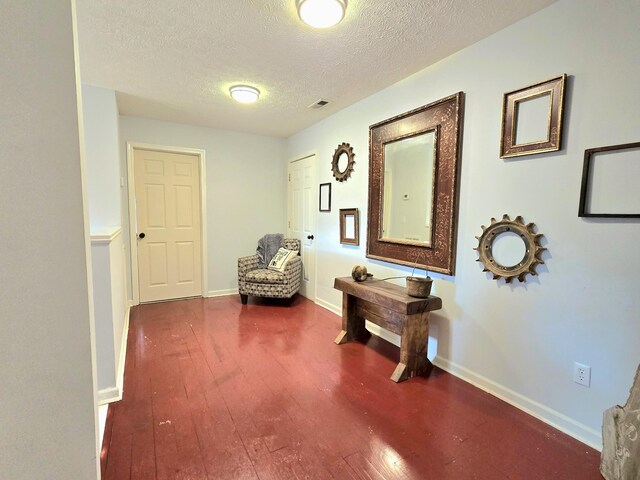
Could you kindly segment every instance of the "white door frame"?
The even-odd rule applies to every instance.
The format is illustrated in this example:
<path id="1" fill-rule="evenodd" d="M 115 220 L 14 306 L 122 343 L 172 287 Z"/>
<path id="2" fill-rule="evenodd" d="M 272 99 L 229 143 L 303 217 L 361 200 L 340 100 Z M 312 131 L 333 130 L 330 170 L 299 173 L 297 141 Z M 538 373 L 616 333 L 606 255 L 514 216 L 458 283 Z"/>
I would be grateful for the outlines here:
<path id="1" fill-rule="evenodd" d="M 314 163 L 316 184 L 317 184 L 318 156 L 318 150 L 312 150 L 288 160 L 286 174 L 288 177 L 290 167 L 292 163 L 303 160 L 309 157 L 314 157 Z M 313 282 L 314 298 L 309 298 L 315 303 L 317 303 L 317 250 L 316 248 L 313 260 Z M 289 223 L 289 219 L 291 218 L 291 210 L 292 208 L 290 194 L 290 184 L 287 180 L 287 235 L 288 237 L 291 231 Z M 316 218 L 316 231 L 313 235 L 317 235 L 318 214 L 317 207 L 313 213 Z M 315 199 L 318 199 L 317 195 Z"/>
<path id="2" fill-rule="evenodd" d="M 200 194 L 201 244 L 202 280 L 202 297 L 207 297 L 208 289 L 207 247 L 206 200 L 206 171 L 205 150 L 191 148 L 167 146 L 134 142 L 127 142 L 127 174 L 128 196 L 129 228 L 129 236 L 131 260 L 130 264 L 133 305 L 140 305 L 138 270 L 138 251 L 135 196 L 134 167 L 134 150 L 146 150 L 180 154 L 195 155 L 199 158 Z"/>

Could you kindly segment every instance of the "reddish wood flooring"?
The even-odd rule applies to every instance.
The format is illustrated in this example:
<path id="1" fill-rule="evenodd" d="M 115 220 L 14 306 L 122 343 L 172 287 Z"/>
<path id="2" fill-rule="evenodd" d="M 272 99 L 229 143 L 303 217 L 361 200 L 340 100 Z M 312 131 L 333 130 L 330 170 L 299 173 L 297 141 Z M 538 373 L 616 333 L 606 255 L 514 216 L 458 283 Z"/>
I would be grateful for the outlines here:
<path id="1" fill-rule="evenodd" d="M 102 454 L 104 479 L 261 479 L 390 479 L 504 479 L 585 480 L 602 478 L 598 472 L 599 453 L 553 429 L 530 416 L 436 368 L 428 378 L 416 378 L 397 385 L 389 379 L 398 359 L 399 349 L 374 336 L 366 345 L 354 343 L 338 346 L 332 342 L 340 330 L 340 318 L 300 296 L 291 307 L 250 298 L 250 304 L 242 307 L 238 296 L 142 305 L 132 311 L 128 345 L 123 401 L 110 405 Z"/>

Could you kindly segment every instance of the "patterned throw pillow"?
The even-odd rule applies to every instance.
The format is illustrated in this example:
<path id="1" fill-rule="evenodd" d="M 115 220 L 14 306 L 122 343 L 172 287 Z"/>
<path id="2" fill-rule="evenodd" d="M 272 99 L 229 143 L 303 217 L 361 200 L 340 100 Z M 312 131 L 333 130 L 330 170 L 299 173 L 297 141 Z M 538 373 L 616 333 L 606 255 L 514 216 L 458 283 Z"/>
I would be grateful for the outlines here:
<path id="1" fill-rule="evenodd" d="M 298 252 L 292 250 L 288 250 L 284 248 L 279 248 L 278 252 L 274 256 L 268 266 L 268 269 L 275 270 L 280 272 L 284 272 L 285 267 L 288 260 L 294 257 Z"/>

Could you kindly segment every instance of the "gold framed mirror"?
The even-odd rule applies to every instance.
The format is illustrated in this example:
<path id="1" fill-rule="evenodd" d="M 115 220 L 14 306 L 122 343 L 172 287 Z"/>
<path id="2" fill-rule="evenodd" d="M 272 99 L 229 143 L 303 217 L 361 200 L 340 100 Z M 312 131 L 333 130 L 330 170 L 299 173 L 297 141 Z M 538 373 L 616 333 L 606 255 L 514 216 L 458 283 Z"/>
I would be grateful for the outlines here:
<path id="1" fill-rule="evenodd" d="M 349 209 L 340 209 L 340 244 L 359 246 L 359 210 L 356 208 L 351 208 Z"/>
<path id="2" fill-rule="evenodd" d="M 448 97 L 370 126 L 370 155 L 367 257 L 405 265 L 415 265 L 428 270 L 453 275 L 455 268 L 459 164 L 461 149 L 463 103 L 463 91 Z"/>

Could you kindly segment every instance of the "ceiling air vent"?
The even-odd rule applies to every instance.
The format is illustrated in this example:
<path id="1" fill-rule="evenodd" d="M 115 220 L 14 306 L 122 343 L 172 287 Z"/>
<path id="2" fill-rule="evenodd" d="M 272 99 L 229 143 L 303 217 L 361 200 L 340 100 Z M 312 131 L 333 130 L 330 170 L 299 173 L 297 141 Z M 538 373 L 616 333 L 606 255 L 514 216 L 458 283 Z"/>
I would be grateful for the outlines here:
<path id="1" fill-rule="evenodd" d="M 318 109 L 323 107 L 329 103 L 328 101 L 321 99 L 317 101 L 308 106 L 308 108 L 314 109 Z"/>

